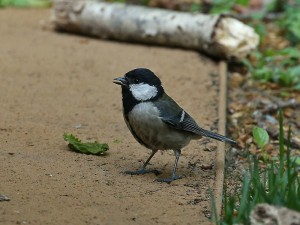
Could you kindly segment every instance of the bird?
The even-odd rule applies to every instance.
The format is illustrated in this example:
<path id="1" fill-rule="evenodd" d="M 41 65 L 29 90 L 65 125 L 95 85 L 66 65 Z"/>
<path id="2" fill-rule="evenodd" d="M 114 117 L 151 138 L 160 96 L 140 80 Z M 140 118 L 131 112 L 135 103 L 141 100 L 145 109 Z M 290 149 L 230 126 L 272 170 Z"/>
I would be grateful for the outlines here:
<path id="1" fill-rule="evenodd" d="M 112 82 L 121 86 L 123 113 L 124 120 L 133 137 L 143 146 L 151 150 L 151 154 L 139 169 L 135 171 L 125 171 L 126 174 L 137 175 L 149 173 L 153 173 L 159 175 L 160 171 L 156 170 L 146 169 L 150 161 L 159 150 L 174 150 L 175 160 L 171 177 L 167 178 L 158 178 L 156 181 L 170 183 L 184 176 L 176 175 L 176 171 L 182 148 L 188 145 L 191 140 L 199 139 L 203 137 L 207 137 L 235 145 L 236 141 L 222 135 L 201 128 L 192 117 L 171 98 L 165 92 L 160 79 L 150 69 L 144 68 L 137 68 L 128 72 L 122 77 L 114 78 Z"/>

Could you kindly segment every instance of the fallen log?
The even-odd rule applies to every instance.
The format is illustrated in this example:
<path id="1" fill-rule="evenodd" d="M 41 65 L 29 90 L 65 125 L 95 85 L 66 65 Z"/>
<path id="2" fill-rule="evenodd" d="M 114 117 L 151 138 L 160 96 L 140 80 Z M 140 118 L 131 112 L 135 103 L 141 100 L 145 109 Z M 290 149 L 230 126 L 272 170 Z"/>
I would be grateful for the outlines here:
<path id="1" fill-rule="evenodd" d="M 239 59 L 244 57 L 257 47 L 259 41 L 259 37 L 252 28 L 231 17 L 223 15 L 210 15 L 179 12 L 161 9 L 115 3 L 109 3 L 98 1 L 84 0 L 53 0 L 53 20 L 57 31 L 75 32 L 100 38 L 160 45 L 180 47 L 204 52 L 210 55 L 218 58 L 233 59 Z"/>

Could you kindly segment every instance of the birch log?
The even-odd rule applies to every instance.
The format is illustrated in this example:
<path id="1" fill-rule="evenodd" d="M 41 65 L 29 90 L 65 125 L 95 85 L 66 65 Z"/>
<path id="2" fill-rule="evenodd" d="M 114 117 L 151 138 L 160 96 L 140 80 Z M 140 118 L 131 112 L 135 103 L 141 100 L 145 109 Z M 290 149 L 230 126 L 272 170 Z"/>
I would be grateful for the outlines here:
<path id="1" fill-rule="evenodd" d="M 161 9 L 115 3 L 109 3 L 98 1 L 84 0 L 53 0 L 53 20 L 57 30 L 71 32 L 75 32 L 105 39 L 114 39 L 124 41 L 171 46 L 174 46 L 201 51 L 218 58 L 233 59 L 238 58 L 242 58 L 257 47 L 259 40 L 258 36 L 252 28 L 233 18 L 222 15 L 210 15 L 179 12 Z"/>

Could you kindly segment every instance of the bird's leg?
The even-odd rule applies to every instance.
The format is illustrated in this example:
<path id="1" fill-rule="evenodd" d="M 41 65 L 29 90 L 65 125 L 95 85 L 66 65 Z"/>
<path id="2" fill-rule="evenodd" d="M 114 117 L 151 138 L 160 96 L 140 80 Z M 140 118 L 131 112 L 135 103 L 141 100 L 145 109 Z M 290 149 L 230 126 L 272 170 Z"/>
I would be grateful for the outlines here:
<path id="1" fill-rule="evenodd" d="M 147 170 L 145 169 L 148 164 L 152 158 L 158 150 L 152 150 L 152 153 L 151 154 L 146 161 L 142 166 L 141 168 L 135 171 L 126 171 L 124 172 L 125 174 L 136 175 L 144 174 L 149 173 L 154 173 L 155 175 L 159 175 L 161 172 L 157 170 Z"/>
<path id="2" fill-rule="evenodd" d="M 179 175 L 176 175 L 176 171 L 180 155 L 181 155 L 181 150 L 174 150 L 175 156 L 175 162 L 173 168 L 172 176 L 169 178 L 161 178 L 157 179 L 157 181 L 162 182 L 170 183 L 175 180 L 180 179 L 183 177 Z"/>

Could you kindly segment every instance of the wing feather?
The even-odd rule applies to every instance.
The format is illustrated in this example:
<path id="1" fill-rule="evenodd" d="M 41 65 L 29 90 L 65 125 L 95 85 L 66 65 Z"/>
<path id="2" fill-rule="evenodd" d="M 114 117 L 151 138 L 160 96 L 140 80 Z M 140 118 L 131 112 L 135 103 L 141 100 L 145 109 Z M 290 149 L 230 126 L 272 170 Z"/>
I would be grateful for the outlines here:
<path id="1" fill-rule="evenodd" d="M 200 127 L 199 126 L 191 116 L 186 112 L 171 98 L 168 95 L 164 94 L 161 99 L 157 101 L 154 103 L 158 108 L 160 112 L 160 117 L 162 120 L 164 122 L 169 126 L 175 129 L 181 130 L 181 131 L 185 132 L 189 132 L 196 135 L 204 136 L 216 139 L 217 140 L 225 142 L 228 142 L 232 144 L 236 144 L 236 142 L 222 135 L 209 131 L 206 130 Z"/>

